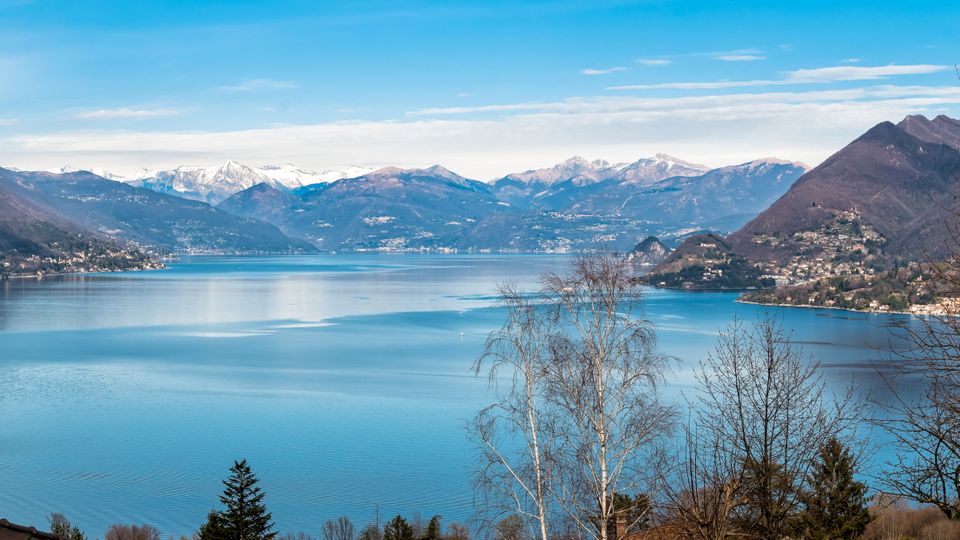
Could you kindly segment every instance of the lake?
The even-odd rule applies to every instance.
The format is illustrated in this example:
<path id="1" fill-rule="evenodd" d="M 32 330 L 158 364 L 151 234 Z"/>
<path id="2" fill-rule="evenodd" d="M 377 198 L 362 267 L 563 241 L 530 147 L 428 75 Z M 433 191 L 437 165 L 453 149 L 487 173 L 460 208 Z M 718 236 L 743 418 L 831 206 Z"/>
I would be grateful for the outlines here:
<path id="1" fill-rule="evenodd" d="M 381 520 L 397 514 L 443 515 L 445 522 L 467 520 L 473 506 L 470 479 L 476 456 L 463 425 L 488 401 L 485 381 L 469 372 L 487 334 L 503 322 L 493 294 L 497 282 L 510 281 L 532 288 L 542 271 L 565 271 L 568 257 L 539 255 L 334 255 L 291 257 L 189 257 L 160 271 L 0 281 L 0 517 L 45 528 L 49 512 L 62 512 L 95 539 L 112 523 L 150 523 L 167 535 L 192 534 L 215 505 L 233 459 L 248 458 L 267 493 L 266 501 L 279 530 L 319 535 L 322 521 L 348 514 L 359 528 L 380 514 Z M 820 360 L 829 383 L 838 387 L 852 381 L 882 393 L 874 365 L 888 362 L 891 327 L 912 323 L 910 317 L 807 309 L 776 309 L 806 351 Z M 690 368 L 711 349 L 717 332 L 735 315 L 751 320 L 761 307 L 735 303 L 736 294 L 649 290 L 645 302 L 646 314 L 657 326 L 661 349 L 681 360 L 669 382 L 676 394 L 691 383 Z"/>

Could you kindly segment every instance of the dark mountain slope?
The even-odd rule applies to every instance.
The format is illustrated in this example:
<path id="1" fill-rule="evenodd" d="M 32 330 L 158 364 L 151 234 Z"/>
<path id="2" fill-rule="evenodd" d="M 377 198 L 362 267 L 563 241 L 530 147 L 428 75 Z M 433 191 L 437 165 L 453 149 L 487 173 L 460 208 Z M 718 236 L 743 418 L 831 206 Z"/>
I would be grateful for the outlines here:
<path id="1" fill-rule="evenodd" d="M 946 144 L 956 149 L 960 149 L 960 120 L 956 120 L 943 115 L 938 116 L 931 121 L 921 115 L 906 116 L 898 125 L 901 129 L 923 141 Z"/>
<path id="2" fill-rule="evenodd" d="M 217 207 L 238 216 L 252 218 L 274 224 L 283 223 L 285 214 L 292 211 L 296 212 L 296 207 L 301 199 L 289 191 L 282 191 L 266 183 L 261 183 L 233 195 L 220 203 Z"/>
<path id="3" fill-rule="evenodd" d="M 762 271 L 752 264 L 743 256 L 735 252 L 730 244 L 721 237 L 713 234 L 704 234 L 689 237 L 643 278 L 649 284 L 672 288 L 705 289 L 744 289 L 762 287 L 773 283 L 762 276 Z"/>
<path id="4" fill-rule="evenodd" d="M 342 250 L 446 248 L 483 248 L 470 240 L 470 233 L 482 220 L 506 208 L 497 201 L 487 184 L 461 177 L 440 166 L 424 169 L 385 168 L 360 177 L 336 181 L 321 189 L 302 189 L 287 197 L 275 190 L 255 187 L 235 195 L 223 203 L 222 207 L 241 214 L 260 217 L 276 225 L 288 234 L 306 238 L 325 249 Z"/>
<path id="5" fill-rule="evenodd" d="M 863 237 L 882 246 L 883 258 L 901 257 L 916 260 L 945 255 L 945 225 L 956 209 L 960 183 L 960 152 L 946 145 L 921 140 L 889 121 L 876 126 L 798 180 L 785 195 L 728 239 L 735 251 L 758 261 L 784 261 L 801 253 L 809 259 L 830 246 L 842 246 L 847 237 L 866 231 Z M 830 231 L 839 231 L 833 238 Z M 880 238 L 873 238 L 873 230 Z"/>
<path id="6" fill-rule="evenodd" d="M 136 269 L 157 266 L 156 262 L 136 248 L 122 246 L 100 238 L 63 218 L 50 209 L 19 196 L 0 185 L 0 276 L 21 274 L 102 271 Z M 0 168 L 0 177 L 6 172 Z"/>
<path id="7" fill-rule="evenodd" d="M 0 185 L 19 197 L 51 210 L 65 219 L 92 231 L 100 236 L 117 238 L 169 251 L 187 253 L 296 252 L 316 251 L 314 247 L 303 241 L 288 238 L 272 225 L 252 219 L 238 217 L 205 204 L 159 193 L 104 179 L 86 171 L 59 175 L 47 173 L 28 173 L 4 171 L 0 176 Z"/>

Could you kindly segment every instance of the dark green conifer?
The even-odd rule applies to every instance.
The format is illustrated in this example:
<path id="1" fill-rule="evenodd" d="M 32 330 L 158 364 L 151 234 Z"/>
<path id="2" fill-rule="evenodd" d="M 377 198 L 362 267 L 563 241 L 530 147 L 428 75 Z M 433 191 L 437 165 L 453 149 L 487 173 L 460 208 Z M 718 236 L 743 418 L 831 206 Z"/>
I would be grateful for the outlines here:
<path id="1" fill-rule="evenodd" d="M 220 513 L 214 510 L 210 510 L 207 518 L 207 522 L 203 524 L 197 532 L 197 540 L 228 540 L 223 517 Z"/>
<path id="2" fill-rule="evenodd" d="M 402 516 L 398 515 L 384 525 L 384 540 L 415 540 L 412 527 Z"/>
<path id="3" fill-rule="evenodd" d="M 421 540 L 442 540 L 441 521 L 441 515 L 436 515 L 431 518 Z"/>
<path id="4" fill-rule="evenodd" d="M 227 507 L 220 515 L 223 530 L 226 540 L 272 540 L 278 532 L 272 530 L 274 526 L 271 513 L 267 511 L 263 501 L 265 494 L 257 484 L 258 480 L 245 460 L 235 462 L 231 470 L 231 476 L 223 482 L 225 489 L 219 500 Z"/>
<path id="5" fill-rule="evenodd" d="M 799 529 L 804 538 L 816 540 L 835 540 L 859 538 L 871 518 L 866 507 L 866 485 L 854 479 L 855 462 L 848 448 L 835 438 L 829 440 L 820 451 L 817 459 L 807 477 L 805 491 L 799 496 L 803 510 L 798 519 Z"/>

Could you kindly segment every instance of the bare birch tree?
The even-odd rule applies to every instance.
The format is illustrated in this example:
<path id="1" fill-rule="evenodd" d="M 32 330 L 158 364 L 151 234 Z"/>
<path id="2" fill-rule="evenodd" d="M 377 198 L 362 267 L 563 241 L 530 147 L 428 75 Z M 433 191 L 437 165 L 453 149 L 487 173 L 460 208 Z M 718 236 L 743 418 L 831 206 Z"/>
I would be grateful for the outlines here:
<path id="1" fill-rule="evenodd" d="M 654 476 L 651 470 L 656 451 L 669 435 L 674 418 L 673 410 L 663 404 L 657 389 L 669 367 L 670 359 L 657 351 L 655 334 L 652 324 L 640 316 L 641 289 L 624 258 L 614 255 L 578 257 L 569 276 L 549 275 L 544 277 L 543 295 L 555 301 L 550 322 L 547 396 L 557 410 L 553 432 L 557 447 L 554 453 L 555 468 L 551 486 L 557 504 L 589 539 L 609 540 L 613 528 L 618 540 L 630 533 L 650 509 L 613 504 L 618 495 L 642 493 L 650 486 L 643 481 Z M 622 516 L 631 516 L 632 522 L 619 527 L 610 527 Z"/>
<path id="2" fill-rule="evenodd" d="M 550 414 L 547 409 L 546 388 L 547 339 L 550 328 L 544 305 L 536 298 L 528 298 L 512 285 L 502 285 L 499 291 L 507 314 L 505 324 L 487 339 L 484 353 L 473 366 L 477 374 L 487 368 L 490 386 L 496 394 L 496 403 L 482 410 L 476 417 L 471 432 L 481 449 L 483 461 L 475 482 L 488 510 L 493 510 L 495 518 L 514 513 L 533 525 L 540 540 L 549 540 L 548 500 L 551 470 L 548 432 L 552 431 Z"/>

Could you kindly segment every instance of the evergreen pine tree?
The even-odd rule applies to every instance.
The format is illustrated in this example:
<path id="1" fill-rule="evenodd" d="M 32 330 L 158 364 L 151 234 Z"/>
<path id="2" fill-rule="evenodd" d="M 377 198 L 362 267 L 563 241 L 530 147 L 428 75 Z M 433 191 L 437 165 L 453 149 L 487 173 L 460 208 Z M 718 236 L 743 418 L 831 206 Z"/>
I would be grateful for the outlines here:
<path id="1" fill-rule="evenodd" d="M 834 540 L 859 538 L 871 518 L 866 507 L 866 484 L 854 480 L 854 460 L 848 448 L 834 437 L 828 441 L 820 451 L 818 458 L 807 477 L 806 488 L 800 498 L 803 510 L 799 517 L 799 528 L 803 537 L 818 540 Z"/>
<path id="2" fill-rule="evenodd" d="M 223 482 L 225 489 L 219 500 L 226 506 L 226 510 L 220 513 L 223 531 L 227 540 L 271 540 L 278 534 L 273 530 L 272 516 L 262 502 L 265 494 L 257 484 L 258 480 L 245 460 L 235 462 L 231 470 L 231 476 Z"/>
<path id="3" fill-rule="evenodd" d="M 398 515 L 384 525 L 384 540 L 414 540 L 413 528 L 409 524 L 402 516 Z"/>
<path id="4" fill-rule="evenodd" d="M 207 521 L 200 528 L 197 533 L 197 540 L 228 540 L 227 534 L 225 530 L 224 520 L 222 514 L 212 509 L 208 514 Z"/>
<path id="5" fill-rule="evenodd" d="M 422 540 L 442 540 L 441 521 L 441 515 L 436 515 L 431 518 L 425 531 Z"/>
<path id="6" fill-rule="evenodd" d="M 651 506 L 648 496 L 641 494 L 632 497 L 626 494 L 615 492 L 612 497 L 608 497 L 608 508 L 612 508 L 612 515 L 607 521 L 607 539 L 615 540 L 619 537 L 629 536 L 649 527 Z M 599 527 L 599 517 L 593 517 L 594 526 Z"/>

